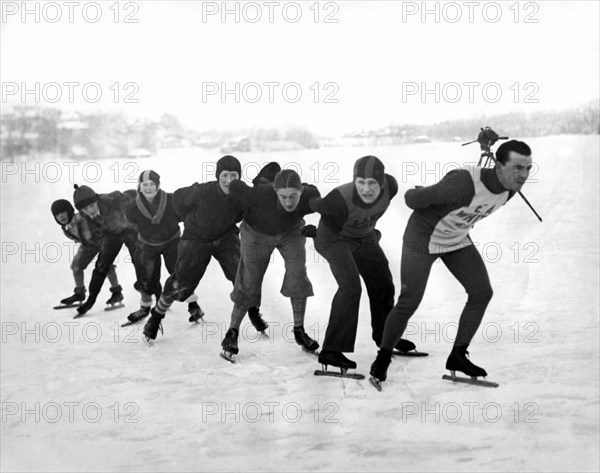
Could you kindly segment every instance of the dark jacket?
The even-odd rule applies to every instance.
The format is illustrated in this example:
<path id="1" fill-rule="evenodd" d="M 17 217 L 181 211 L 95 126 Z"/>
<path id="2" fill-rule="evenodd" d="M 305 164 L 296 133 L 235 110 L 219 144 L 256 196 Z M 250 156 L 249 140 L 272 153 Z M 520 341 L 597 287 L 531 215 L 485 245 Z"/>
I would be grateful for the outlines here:
<path id="1" fill-rule="evenodd" d="M 242 220 L 243 214 L 243 204 L 233 199 L 222 191 L 217 181 L 212 181 L 205 183 L 196 183 L 191 186 L 179 189 L 174 192 L 174 198 L 175 210 L 184 223 L 183 239 L 194 239 L 204 241 L 215 241 L 231 230 L 237 230 L 236 224 Z"/>
<path id="2" fill-rule="evenodd" d="M 138 230 L 138 240 L 149 245 L 160 245 L 178 238 L 181 234 L 179 225 L 180 219 L 175 209 L 173 193 L 167 193 L 161 190 L 150 204 L 143 195 L 139 193 L 134 201 L 129 204 L 126 208 L 125 213 L 127 220 L 135 224 Z"/>
<path id="3" fill-rule="evenodd" d="M 100 194 L 98 201 L 100 215 L 92 219 L 86 215 L 85 219 L 101 229 L 106 234 L 120 235 L 128 231 L 138 231 L 134 223 L 128 221 L 125 215 L 125 210 L 128 205 L 135 200 L 137 193 L 135 190 L 128 190 L 124 192 L 116 191 L 109 194 Z"/>
<path id="4" fill-rule="evenodd" d="M 272 235 L 285 233 L 293 228 L 301 222 L 304 216 L 314 212 L 309 205 L 310 200 L 320 197 L 320 193 L 315 186 L 308 184 L 303 184 L 303 191 L 296 209 L 292 212 L 287 212 L 280 203 L 276 192 L 272 184 L 260 184 L 250 187 L 242 181 L 235 181 L 230 184 L 231 197 L 245 204 L 247 208 L 244 214 L 244 221 L 253 228 L 266 234 Z"/>

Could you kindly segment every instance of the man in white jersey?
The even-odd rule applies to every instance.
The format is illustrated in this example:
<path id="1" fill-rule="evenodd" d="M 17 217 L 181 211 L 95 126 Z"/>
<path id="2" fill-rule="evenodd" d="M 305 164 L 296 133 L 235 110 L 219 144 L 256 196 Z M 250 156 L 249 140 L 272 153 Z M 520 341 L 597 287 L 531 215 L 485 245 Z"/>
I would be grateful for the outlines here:
<path id="1" fill-rule="evenodd" d="M 475 223 L 496 211 L 519 191 L 527 179 L 532 166 L 531 149 L 523 142 L 512 140 L 501 145 L 496 152 L 496 164 L 494 168 L 469 167 L 449 172 L 441 181 L 432 186 L 415 188 L 405 192 L 405 203 L 414 210 L 409 220 L 404 234 L 401 264 L 401 279 L 402 287 L 398 302 L 387 317 L 380 349 L 371 368 L 371 375 L 377 383 L 385 381 L 393 349 L 403 335 L 409 319 L 417 309 L 423 297 L 432 265 L 439 257 L 468 293 L 468 300 L 461 314 L 454 346 L 445 367 L 452 371 L 460 371 L 471 377 L 487 376 L 486 371 L 470 362 L 467 356 L 467 349 L 480 324 L 493 293 L 485 265 L 469 236 L 469 231 Z"/>

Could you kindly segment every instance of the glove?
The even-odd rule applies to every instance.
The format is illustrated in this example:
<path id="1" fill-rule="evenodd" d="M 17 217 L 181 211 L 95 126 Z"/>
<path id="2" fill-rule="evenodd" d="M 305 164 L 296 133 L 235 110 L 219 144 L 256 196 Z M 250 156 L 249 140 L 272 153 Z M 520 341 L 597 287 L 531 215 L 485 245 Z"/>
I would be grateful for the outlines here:
<path id="1" fill-rule="evenodd" d="M 317 230 L 315 226 L 313 225 L 305 225 L 301 230 L 301 234 L 306 237 L 313 238 L 316 236 Z"/>
<path id="2" fill-rule="evenodd" d="M 252 181 L 253 185 L 262 184 L 268 184 L 273 182 L 276 175 L 281 169 L 280 165 L 276 162 L 270 162 L 262 168 L 256 177 Z"/>

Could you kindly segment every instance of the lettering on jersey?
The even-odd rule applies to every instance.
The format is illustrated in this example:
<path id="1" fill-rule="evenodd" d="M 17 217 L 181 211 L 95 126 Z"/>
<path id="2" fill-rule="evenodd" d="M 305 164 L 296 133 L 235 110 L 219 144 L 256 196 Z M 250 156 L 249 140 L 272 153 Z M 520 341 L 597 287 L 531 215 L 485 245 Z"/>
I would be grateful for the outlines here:
<path id="1" fill-rule="evenodd" d="M 495 205 L 486 204 L 482 204 L 475 208 L 473 212 L 467 212 L 463 210 L 459 211 L 456 215 L 457 217 L 461 218 L 463 222 L 457 222 L 456 225 L 458 227 L 463 227 L 472 226 L 478 221 L 490 215 L 495 210 Z"/>
<path id="2" fill-rule="evenodd" d="M 368 217 L 363 218 L 365 219 L 360 220 L 356 220 L 347 223 L 348 226 L 353 228 L 358 229 L 368 228 L 374 226 L 379 218 L 384 214 L 384 212 L 380 212 Z"/>

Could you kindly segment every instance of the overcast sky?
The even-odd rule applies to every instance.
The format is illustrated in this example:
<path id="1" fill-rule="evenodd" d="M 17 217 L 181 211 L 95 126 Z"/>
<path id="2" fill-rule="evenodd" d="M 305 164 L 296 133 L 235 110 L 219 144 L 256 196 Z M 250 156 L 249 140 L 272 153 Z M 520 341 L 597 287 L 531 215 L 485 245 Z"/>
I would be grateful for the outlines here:
<path id="1" fill-rule="evenodd" d="M 199 129 L 231 127 L 303 125 L 319 133 L 330 134 L 403 123 L 424 123 L 512 111 L 558 110 L 599 97 L 599 2 L 427 2 L 430 13 L 423 17 L 422 2 L 213 2 L 77 2 L 71 8 L 67 2 L 28 2 L 29 13 L 23 17 L 22 2 L 2 2 L 1 73 L 3 107 L 23 103 L 86 110 L 123 110 L 133 115 L 160 116 L 164 111 L 176 114 L 186 126 Z M 34 91 L 38 81 L 40 94 L 21 95 L 23 84 Z M 233 90 L 239 82 L 239 92 L 221 96 L 223 85 Z M 422 96 L 423 85 L 434 92 L 437 82 L 440 92 Z M 69 88 L 64 82 L 80 83 L 72 86 L 73 103 L 69 103 Z M 224 6 L 237 14 L 223 16 Z M 92 103 L 99 89 L 103 94 L 96 103 Z M 93 83 L 83 96 L 83 84 Z M 52 104 L 59 91 L 62 100 Z"/>

